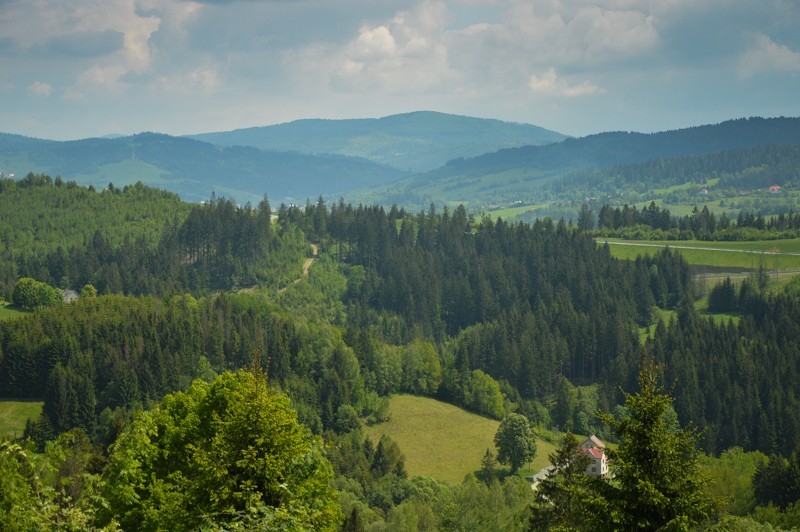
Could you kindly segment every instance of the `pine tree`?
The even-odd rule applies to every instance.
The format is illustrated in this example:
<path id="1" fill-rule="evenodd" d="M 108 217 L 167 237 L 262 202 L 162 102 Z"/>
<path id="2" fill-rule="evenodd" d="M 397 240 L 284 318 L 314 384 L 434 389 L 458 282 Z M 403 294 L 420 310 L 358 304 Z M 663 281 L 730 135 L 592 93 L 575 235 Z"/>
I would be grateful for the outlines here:
<path id="1" fill-rule="evenodd" d="M 626 407 L 630 414 L 618 418 L 605 414 L 600 419 L 610 426 L 620 441 L 618 448 L 606 450 L 615 472 L 613 482 L 602 484 L 600 492 L 606 511 L 592 512 L 591 516 L 599 521 L 593 525 L 606 529 L 635 530 L 686 530 L 705 521 L 713 512 L 715 503 L 704 494 L 703 488 L 707 480 L 700 470 L 696 444 L 700 435 L 692 428 L 678 428 L 670 414 L 673 401 L 660 384 L 661 370 L 646 355 L 639 377 L 640 391 L 636 394 L 626 394 Z"/>
<path id="2" fill-rule="evenodd" d="M 679 428 L 671 408 L 673 400 L 660 386 L 661 370 L 646 356 L 639 377 L 640 392 L 625 395 L 627 412 L 619 417 L 602 413 L 601 419 L 617 436 L 620 445 L 615 449 L 605 449 L 613 468 L 611 479 L 585 478 L 580 474 L 581 464 L 576 457 L 577 442 L 566 437 L 561 448 L 551 459 L 556 468 L 543 482 L 531 515 L 530 526 L 535 530 L 547 529 L 590 530 L 688 530 L 705 523 L 715 510 L 715 502 L 705 495 L 704 486 L 707 480 L 700 470 L 697 446 L 698 433 L 693 428 Z"/>
<path id="3" fill-rule="evenodd" d="M 568 432 L 563 437 L 561 446 L 549 456 L 552 468 L 545 478 L 536 485 L 536 498 L 531 510 L 529 525 L 531 530 L 580 529 L 584 515 L 581 511 L 581 501 L 585 500 L 588 492 L 590 479 L 585 473 L 590 459 L 583 451 L 578 441 L 572 433 Z"/>

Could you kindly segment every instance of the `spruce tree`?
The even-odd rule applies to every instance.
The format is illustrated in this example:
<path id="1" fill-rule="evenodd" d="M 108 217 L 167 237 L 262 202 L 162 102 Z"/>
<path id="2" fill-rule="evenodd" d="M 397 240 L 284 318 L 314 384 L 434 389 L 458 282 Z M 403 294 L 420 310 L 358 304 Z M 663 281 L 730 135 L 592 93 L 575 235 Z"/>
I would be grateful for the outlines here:
<path id="1" fill-rule="evenodd" d="M 618 417 L 601 413 L 601 419 L 615 434 L 620 445 L 615 449 L 607 448 L 606 452 L 611 463 L 611 479 L 583 478 L 579 472 L 581 464 L 575 457 L 578 448 L 574 439 L 566 438 L 561 448 L 551 459 L 556 468 L 542 483 L 530 520 L 531 530 L 565 529 L 570 530 L 688 530 L 706 523 L 715 510 L 715 503 L 704 494 L 705 476 L 701 473 L 697 448 L 698 432 L 691 428 L 679 428 L 671 409 L 673 398 L 660 386 L 661 370 L 646 356 L 639 377 L 639 393 L 625 395 L 626 413 Z"/>
<path id="2" fill-rule="evenodd" d="M 625 394 L 627 415 L 617 418 L 607 414 L 601 415 L 601 420 L 609 425 L 618 438 L 619 447 L 606 450 L 612 464 L 613 480 L 599 485 L 604 510 L 591 513 L 599 521 L 593 524 L 603 529 L 634 530 L 688 530 L 697 525 L 704 523 L 714 510 L 715 504 L 703 492 L 707 479 L 699 469 L 699 456 L 696 445 L 700 434 L 693 428 L 679 428 L 670 414 L 673 398 L 665 392 L 660 383 L 661 371 L 646 355 L 639 377 L 640 391 L 635 394 Z"/>

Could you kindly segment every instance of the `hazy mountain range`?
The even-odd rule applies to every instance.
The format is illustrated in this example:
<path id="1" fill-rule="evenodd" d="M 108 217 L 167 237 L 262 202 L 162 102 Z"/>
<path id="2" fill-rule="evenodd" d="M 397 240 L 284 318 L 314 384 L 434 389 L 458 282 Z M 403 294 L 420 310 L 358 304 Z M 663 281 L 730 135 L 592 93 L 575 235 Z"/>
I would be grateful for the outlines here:
<path id="1" fill-rule="evenodd" d="M 423 111 L 372 119 L 323 120 L 308 119 L 270 126 L 235 130 L 230 132 L 208 133 L 190 136 L 195 139 L 223 146 L 249 146 L 272 151 L 295 151 L 306 154 L 335 154 L 362 158 L 412 173 L 423 172 L 437 168 L 458 157 L 469 157 L 505 148 L 547 144 L 564 140 L 567 136 L 534 125 Z"/>
<path id="2" fill-rule="evenodd" d="M 374 119 L 344 120 L 302 120 L 273 126 L 181 137 L 147 133 L 124 137 L 58 141 L 36 139 L 10 134 L 0 134 L 0 172 L 21 177 L 30 170 L 104 188 L 111 181 L 118 187 L 138 181 L 177 192 L 186 200 L 206 200 L 213 192 L 241 201 L 257 201 L 266 193 L 274 203 L 314 201 L 319 195 L 334 199 L 340 196 L 357 201 L 424 205 L 430 201 L 481 203 L 509 200 L 523 194 L 529 196 L 548 182 L 578 170 L 772 144 L 800 144 L 800 118 L 752 118 L 659 133 L 608 132 L 575 139 L 536 126 L 429 112 L 419 112 Z"/>

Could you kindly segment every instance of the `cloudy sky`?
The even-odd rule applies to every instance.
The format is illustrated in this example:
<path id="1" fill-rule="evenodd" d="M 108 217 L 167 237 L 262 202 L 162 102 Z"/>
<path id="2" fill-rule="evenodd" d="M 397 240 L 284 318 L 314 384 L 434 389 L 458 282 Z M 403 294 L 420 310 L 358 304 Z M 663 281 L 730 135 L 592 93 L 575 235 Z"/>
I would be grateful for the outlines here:
<path id="1" fill-rule="evenodd" d="M 451 1 L 367 0 L 0 0 L 0 131 L 58 140 L 153 130 L 176 135 L 272 124 L 303 118 L 377 117 L 421 109 L 531 123 L 576 136 L 611 130 L 658 131 L 749 116 L 800 116 L 800 0 L 455 0 Z"/>

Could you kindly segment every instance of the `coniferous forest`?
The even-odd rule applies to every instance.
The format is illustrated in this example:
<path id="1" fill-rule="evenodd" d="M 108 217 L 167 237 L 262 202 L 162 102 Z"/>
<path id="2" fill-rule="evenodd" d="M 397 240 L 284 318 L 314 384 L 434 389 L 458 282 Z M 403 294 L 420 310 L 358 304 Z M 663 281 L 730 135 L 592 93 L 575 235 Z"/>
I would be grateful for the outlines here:
<path id="1" fill-rule="evenodd" d="M 463 207 L 418 211 L 323 201 L 273 207 L 266 196 L 257 206 L 214 197 L 201 204 L 186 204 L 174 195 L 140 185 L 97 191 L 32 173 L 21 182 L 0 181 L 0 295 L 28 313 L 0 322 L 0 397 L 43 400 L 42 415 L 28 422 L 23 440 L 2 443 L 0 454 L 0 529 L 271 529 L 396 530 L 633 529 L 649 530 L 800 525 L 800 450 L 800 296 L 797 291 L 769 292 L 758 274 L 738 285 L 722 284 L 709 295 L 709 306 L 738 311 L 739 319 L 715 321 L 695 311 L 696 290 L 686 260 L 670 249 L 630 261 L 618 260 L 583 227 L 547 219 L 528 224 L 475 218 Z M 432 397 L 497 420 L 519 413 L 538 429 L 567 433 L 555 458 L 565 473 L 548 480 L 547 497 L 534 499 L 529 483 L 511 474 L 497 479 L 489 465 L 457 486 L 407 473 L 401 448 L 391 438 L 365 439 L 362 426 L 388 418 L 388 397 L 399 392 Z M 619 446 L 611 453 L 622 467 L 616 483 L 597 484 L 568 474 L 575 454 L 572 433 L 598 435 Z M 644 438 L 682 466 L 650 471 L 685 497 L 668 506 L 637 483 Z M 743 476 L 750 494 L 719 501 L 704 475 L 720 475 L 725 466 Z M 76 294 L 72 303 L 47 296 L 47 288 Z"/>

